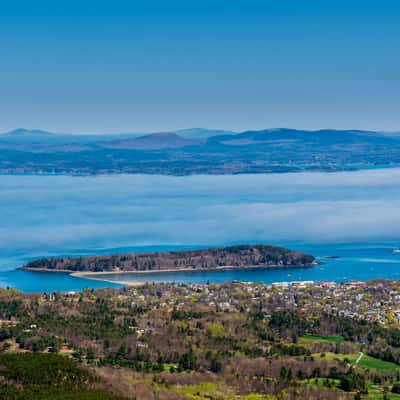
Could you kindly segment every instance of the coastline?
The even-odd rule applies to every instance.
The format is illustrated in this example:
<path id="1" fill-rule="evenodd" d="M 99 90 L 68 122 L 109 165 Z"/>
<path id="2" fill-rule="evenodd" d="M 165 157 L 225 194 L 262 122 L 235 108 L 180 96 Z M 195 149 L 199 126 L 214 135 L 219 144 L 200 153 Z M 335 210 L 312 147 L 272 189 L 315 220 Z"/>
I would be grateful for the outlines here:
<path id="1" fill-rule="evenodd" d="M 268 269 L 288 269 L 311 268 L 324 264 L 321 262 L 315 261 L 309 265 L 256 265 L 243 267 L 227 266 L 220 266 L 213 268 L 178 268 L 158 270 L 132 271 L 123 271 L 119 270 L 111 271 L 102 271 L 98 272 L 88 271 L 57 270 L 53 270 L 44 268 L 36 268 L 22 267 L 18 269 L 33 272 L 45 272 L 64 273 L 68 274 L 72 277 L 88 279 L 113 283 L 130 286 L 140 286 L 145 284 L 150 281 L 132 280 L 121 280 L 123 281 L 107 279 L 107 275 L 130 275 L 135 276 L 165 273 L 198 273 L 218 271 L 243 270 Z"/>
<path id="2" fill-rule="evenodd" d="M 156 171 L 132 171 L 119 169 L 103 170 L 94 170 L 86 172 L 71 170 L 66 170 L 62 172 L 54 173 L 50 171 L 42 172 L 41 169 L 24 172 L 18 172 L 17 169 L 0 169 L 0 176 L 20 176 L 57 177 L 72 177 L 76 178 L 83 177 L 92 177 L 94 178 L 104 176 L 127 175 L 146 175 L 153 176 L 155 175 L 180 178 L 180 177 L 201 176 L 224 176 L 247 175 L 257 175 L 264 174 L 269 175 L 274 174 L 279 175 L 283 174 L 324 173 L 332 174 L 333 173 L 344 173 L 377 170 L 400 169 L 400 163 L 381 164 L 377 165 L 370 163 L 356 163 L 352 164 L 338 165 L 333 168 L 326 166 L 315 168 L 311 165 L 302 168 L 301 166 L 292 168 L 271 170 L 271 166 L 267 165 L 264 170 L 242 171 L 233 171 L 211 170 L 206 172 L 190 171 L 185 171 L 181 173 L 177 173 L 172 170 L 166 172 L 158 170 Z M 286 163 L 280 166 L 286 166 Z"/>
<path id="3" fill-rule="evenodd" d="M 126 286 L 132 286 L 139 287 L 144 285 L 149 282 L 147 281 L 142 281 L 132 280 L 124 281 L 114 280 L 96 277 L 97 275 L 104 274 L 102 273 L 96 273 L 88 274 L 77 272 L 73 272 L 68 274 L 70 275 L 70 276 L 75 278 L 79 278 L 92 280 L 110 283 L 114 284 L 118 284 Z"/>

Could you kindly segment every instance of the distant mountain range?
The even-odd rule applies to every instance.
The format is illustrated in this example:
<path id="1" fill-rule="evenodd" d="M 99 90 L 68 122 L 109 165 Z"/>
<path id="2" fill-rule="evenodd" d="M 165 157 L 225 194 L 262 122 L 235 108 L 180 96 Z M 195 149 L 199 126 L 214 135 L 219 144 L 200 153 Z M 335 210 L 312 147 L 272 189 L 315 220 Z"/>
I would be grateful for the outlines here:
<path id="1" fill-rule="evenodd" d="M 153 132 L 147 133 L 143 132 L 135 133 L 114 133 L 92 134 L 70 133 L 58 133 L 37 129 L 32 129 L 19 128 L 0 134 L 0 140 L 6 138 L 24 138 L 28 140 L 32 140 L 36 137 L 55 138 L 62 139 L 66 141 L 74 140 L 86 140 L 90 142 L 94 140 L 96 141 L 111 140 L 122 138 L 133 138 L 157 135 L 169 135 L 174 134 L 187 139 L 204 139 L 213 136 L 228 134 L 234 134 L 238 132 L 224 130 L 199 128 L 183 129 L 173 131 Z"/>
<path id="2" fill-rule="evenodd" d="M 0 135 L 0 173 L 56 173 L 79 174 L 114 173 L 155 173 L 179 175 L 198 173 L 222 174 L 227 173 L 294 172 L 314 170 L 331 171 L 367 168 L 379 166 L 396 166 L 400 164 L 400 134 L 355 130 L 338 130 L 326 129 L 313 131 L 282 128 L 239 132 L 196 128 L 168 132 L 90 135 L 74 134 L 60 134 L 39 130 L 17 129 Z"/>
<path id="3" fill-rule="evenodd" d="M 290 143 L 309 142 L 330 144 L 335 143 L 352 143 L 363 142 L 397 140 L 400 136 L 381 132 L 356 130 L 334 130 L 326 129 L 313 131 L 282 128 L 239 132 L 197 128 L 165 132 L 148 133 L 94 134 L 93 135 L 56 133 L 36 129 L 32 130 L 19 128 L 0 135 L 0 149 L 6 144 L 9 149 L 14 142 L 17 150 L 20 144 L 43 144 L 43 148 L 36 146 L 32 150 L 41 151 L 49 151 L 52 144 L 62 144 L 69 145 L 78 143 L 95 144 L 100 147 L 124 149 L 149 149 L 178 148 L 199 145 L 204 146 L 218 144 L 236 146 L 256 145 L 262 143 L 269 143 L 273 145 L 286 145 Z"/>
<path id="4" fill-rule="evenodd" d="M 54 135 L 53 133 L 41 130 L 30 130 L 22 128 L 19 128 L 14 130 L 7 132 L 2 135 L 7 136 L 14 136 L 18 137 L 27 136 L 45 136 Z"/>

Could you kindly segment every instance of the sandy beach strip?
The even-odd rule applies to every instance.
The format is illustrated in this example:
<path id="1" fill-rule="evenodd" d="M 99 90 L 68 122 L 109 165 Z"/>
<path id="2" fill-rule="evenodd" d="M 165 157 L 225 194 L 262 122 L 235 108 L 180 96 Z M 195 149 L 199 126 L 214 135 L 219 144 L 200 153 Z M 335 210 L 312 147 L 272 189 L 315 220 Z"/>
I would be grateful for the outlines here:
<path id="1" fill-rule="evenodd" d="M 118 284 L 130 286 L 140 286 L 152 281 L 150 280 L 117 280 L 107 279 L 107 275 L 130 275 L 135 276 L 168 273 L 198 273 L 218 271 L 262 269 L 274 269 L 311 268 L 321 263 L 315 262 L 308 266 L 302 265 L 300 266 L 279 265 L 256 265 L 243 267 L 231 266 L 219 266 L 212 268 L 177 268 L 157 270 L 131 271 L 124 271 L 120 270 L 110 271 L 101 271 L 97 272 L 89 271 L 54 270 L 43 268 L 36 268 L 22 267 L 21 269 L 33 272 L 49 272 L 66 273 L 73 277 L 95 280 Z"/>

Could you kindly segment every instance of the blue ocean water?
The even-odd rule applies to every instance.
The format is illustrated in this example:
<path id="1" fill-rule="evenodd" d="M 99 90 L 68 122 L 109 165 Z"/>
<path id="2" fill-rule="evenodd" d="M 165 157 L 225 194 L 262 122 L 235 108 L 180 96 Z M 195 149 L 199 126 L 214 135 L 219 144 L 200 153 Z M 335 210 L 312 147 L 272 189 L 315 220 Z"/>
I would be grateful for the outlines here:
<path id="1" fill-rule="evenodd" d="M 333 255 L 340 257 L 333 259 L 320 258 L 325 264 L 314 268 L 296 269 L 229 271 L 140 275 L 134 279 L 183 282 L 220 282 L 236 280 L 269 282 L 295 280 L 336 280 L 387 278 L 398 279 L 400 275 L 400 254 L 391 252 L 400 242 L 400 169 L 381 169 L 366 171 L 331 173 L 272 174 L 225 176 L 193 176 L 183 177 L 126 175 L 87 177 L 49 176 L 0 176 L 0 287 L 13 287 L 29 292 L 81 290 L 86 287 L 111 286 L 111 283 L 71 277 L 65 274 L 35 273 L 15 269 L 31 259 L 67 255 L 82 255 L 213 247 L 242 243 L 270 243 L 305 251 L 320 257 Z M 132 274 L 125 278 L 132 281 Z"/>
<path id="2" fill-rule="evenodd" d="M 156 273 L 135 275 L 129 274 L 117 274 L 104 276 L 106 280 L 127 281 L 148 281 L 186 283 L 217 283 L 228 282 L 237 280 L 269 283 L 285 281 L 311 280 L 316 281 L 331 281 L 364 280 L 379 278 L 400 279 L 400 254 L 392 252 L 396 245 L 393 241 L 384 243 L 322 244 L 310 244 L 288 243 L 289 247 L 314 254 L 323 264 L 312 268 L 236 270 L 184 273 Z M 73 277 L 63 273 L 33 272 L 20 270 L 0 271 L 0 287 L 14 287 L 27 292 L 78 291 L 85 288 L 118 287 L 122 285 L 112 283 Z M 171 247 L 139 248 L 123 249 L 127 251 L 175 250 L 182 247 Z M 114 249 L 118 251 L 111 250 L 105 253 L 116 253 L 122 249 Z M 336 256 L 339 258 L 323 258 L 326 256 Z M 198 248 L 204 246 L 190 246 Z"/>

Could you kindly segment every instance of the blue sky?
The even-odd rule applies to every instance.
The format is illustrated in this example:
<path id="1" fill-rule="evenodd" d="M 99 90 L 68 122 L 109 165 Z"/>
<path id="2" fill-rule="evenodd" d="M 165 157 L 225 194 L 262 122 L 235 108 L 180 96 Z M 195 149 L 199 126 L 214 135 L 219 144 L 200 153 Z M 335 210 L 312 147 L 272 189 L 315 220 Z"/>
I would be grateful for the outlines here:
<path id="1" fill-rule="evenodd" d="M 39 128 L 65 132 L 140 132 L 193 127 L 209 127 L 240 130 L 283 126 L 316 129 L 324 127 L 400 130 L 400 2 L 384 0 L 343 1 L 305 0 L 215 0 L 79 1 L 9 1 L 0 7 L 0 132 L 17 127 Z"/>

